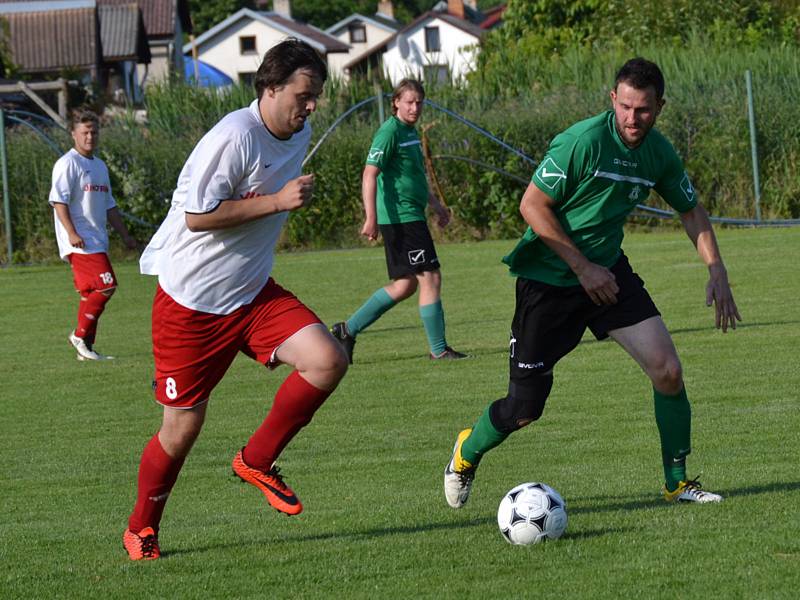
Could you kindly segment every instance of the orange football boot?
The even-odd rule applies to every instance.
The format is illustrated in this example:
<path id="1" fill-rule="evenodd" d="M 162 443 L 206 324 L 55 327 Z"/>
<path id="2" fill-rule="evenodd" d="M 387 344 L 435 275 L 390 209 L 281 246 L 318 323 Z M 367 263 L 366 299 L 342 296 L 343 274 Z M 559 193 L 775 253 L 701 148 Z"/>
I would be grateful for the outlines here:
<path id="1" fill-rule="evenodd" d="M 248 466 L 243 459 L 243 452 L 241 449 L 233 459 L 232 466 L 234 474 L 243 481 L 251 484 L 261 490 L 272 507 L 279 511 L 288 515 L 297 515 L 303 510 L 303 506 L 291 488 L 285 484 L 279 472 L 279 468 L 273 465 L 269 471 L 265 472 Z"/>
<path id="2" fill-rule="evenodd" d="M 137 534 L 128 529 L 124 532 L 123 539 L 123 546 L 126 550 L 131 560 L 152 560 L 160 558 L 160 552 L 157 535 L 151 527 L 146 527 Z"/>

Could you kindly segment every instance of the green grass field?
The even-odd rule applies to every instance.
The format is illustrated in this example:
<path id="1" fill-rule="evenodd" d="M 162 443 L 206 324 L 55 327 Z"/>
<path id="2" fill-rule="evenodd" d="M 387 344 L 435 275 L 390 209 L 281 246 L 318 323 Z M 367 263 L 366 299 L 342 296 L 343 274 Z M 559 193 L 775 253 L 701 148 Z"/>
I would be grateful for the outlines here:
<path id="1" fill-rule="evenodd" d="M 718 233 L 744 323 L 726 336 L 713 329 L 713 312 L 704 305 L 705 270 L 687 239 L 677 232 L 629 234 L 624 248 L 662 311 L 683 361 L 694 417 L 694 448 L 688 471 L 727 499 L 715 506 L 667 506 L 658 496 L 662 475 L 650 386 L 635 364 L 612 342 L 598 343 L 589 337 L 556 368 L 556 383 L 543 419 L 512 437 L 482 461 L 470 503 L 458 512 L 445 505 L 440 480 L 456 433 L 506 390 L 508 333 L 513 307 L 513 281 L 498 260 L 514 242 L 441 245 L 448 340 L 473 358 L 448 364 L 430 363 L 416 306 L 410 301 L 395 308 L 359 338 L 354 364 L 340 387 L 279 460 L 284 473 L 305 504 L 305 513 L 290 519 L 269 508 L 257 490 L 232 479 L 229 462 L 262 419 L 287 368 L 271 373 L 241 355 L 212 397 L 205 429 L 187 462 L 168 505 L 161 531 L 162 561 L 129 563 L 120 540 L 134 499 L 136 474 L 141 448 L 158 427 L 161 410 L 151 400 L 150 302 L 156 281 L 138 275 L 135 263 L 115 265 L 121 286 L 103 318 L 97 347 L 119 359 L 108 363 L 79 363 L 66 342 L 77 305 L 68 266 L 14 268 L 0 272 L 0 377 L 0 455 L 3 509 L 0 513 L 0 598 L 257 598 L 268 597 L 419 598 L 796 598 L 800 575 L 800 413 L 797 409 L 800 359 L 800 229 L 723 231 Z M 328 324 L 346 317 L 386 278 L 381 248 L 282 255 L 277 260 L 276 279 L 304 299 Z M 568 502 L 569 524 L 563 539 L 532 547 L 511 547 L 499 534 L 494 517 L 500 499 L 515 483 L 540 480 L 557 488 Z"/>

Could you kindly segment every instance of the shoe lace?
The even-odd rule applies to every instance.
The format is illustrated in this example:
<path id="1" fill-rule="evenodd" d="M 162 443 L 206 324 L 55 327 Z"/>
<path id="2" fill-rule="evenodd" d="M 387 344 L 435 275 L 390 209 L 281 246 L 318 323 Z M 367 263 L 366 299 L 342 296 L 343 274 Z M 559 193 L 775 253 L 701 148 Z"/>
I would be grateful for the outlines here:
<path id="1" fill-rule="evenodd" d="M 700 496 L 706 493 L 701 489 L 702 485 L 699 481 L 699 476 L 692 479 L 685 481 L 683 492 L 696 496 Z"/>
<path id="2" fill-rule="evenodd" d="M 463 486 L 470 484 L 474 480 L 476 471 L 476 466 L 470 466 L 460 471 L 456 471 L 456 475 L 457 475 L 459 479 L 459 483 Z"/>
<path id="3" fill-rule="evenodd" d="M 155 534 L 151 534 L 141 538 L 141 551 L 143 556 L 150 557 L 154 556 L 158 548 L 158 542 L 157 538 Z"/>
<path id="4" fill-rule="evenodd" d="M 280 468 L 274 465 L 266 474 L 273 479 L 275 483 L 274 485 L 282 492 L 288 490 L 288 486 L 284 483 L 282 474 L 280 476 Z"/>

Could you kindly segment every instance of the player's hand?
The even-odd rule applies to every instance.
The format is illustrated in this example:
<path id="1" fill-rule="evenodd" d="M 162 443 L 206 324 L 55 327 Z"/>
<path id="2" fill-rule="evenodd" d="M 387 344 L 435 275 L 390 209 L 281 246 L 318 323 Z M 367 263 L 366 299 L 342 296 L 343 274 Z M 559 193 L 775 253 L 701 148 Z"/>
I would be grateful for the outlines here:
<path id="1" fill-rule="evenodd" d="M 451 219 L 451 214 L 449 209 L 440 204 L 435 207 L 435 211 L 437 216 L 437 225 L 441 228 L 446 227 L 449 223 Z"/>
<path id="2" fill-rule="evenodd" d="M 619 288 L 616 283 L 614 274 L 608 269 L 597 264 L 589 262 L 577 275 L 579 282 L 590 297 L 593 303 L 599 306 L 616 304 Z"/>
<path id="3" fill-rule="evenodd" d="M 301 208 L 310 204 L 312 198 L 314 181 L 314 176 L 309 174 L 298 177 L 289 181 L 285 185 L 278 193 L 278 203 L 282 211 L 289 211 Z"/>
<path id="4" fill-rule="evenodd" d="M 736 329 L 736 322 L 742 320 L 732 294 L 724 266 L 720 265 L 714 265 L 709 267 L 710 277 L 706 287 L 706 302 L 707 306 L 715 305 L 715 325 L 717 329 L 722 329 L 723 333 L 726 333 L 729 326 L 733 329 Z"/>
<path id="5" fill-rule="evenodd" d="M 82 237 L 76 233 L 70 233 L 68 236 L 70 245 L 76 248 L 82 249 L 86 246 Z"/>
<path id="6" fill-rule="evenodd" d="M 361 234 L 371 241 L 377 240 L 379 229 L 376 220 L 372 219 L 366 219 L 363 226 L 362 225 Z"/>

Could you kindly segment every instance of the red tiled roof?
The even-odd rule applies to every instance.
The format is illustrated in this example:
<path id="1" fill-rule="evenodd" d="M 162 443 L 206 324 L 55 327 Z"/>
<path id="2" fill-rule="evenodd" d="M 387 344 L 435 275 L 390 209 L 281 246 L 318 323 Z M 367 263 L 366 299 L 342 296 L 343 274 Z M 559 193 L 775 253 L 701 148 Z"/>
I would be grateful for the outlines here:
<path id="1" fill-rule="evenodd" d="M 505 3 L 486 10 L 484 13 L 485 18 L 479 24 L 479 28 L 487 30 L 493 28 L 501 22 L 507 6 Z"/>

